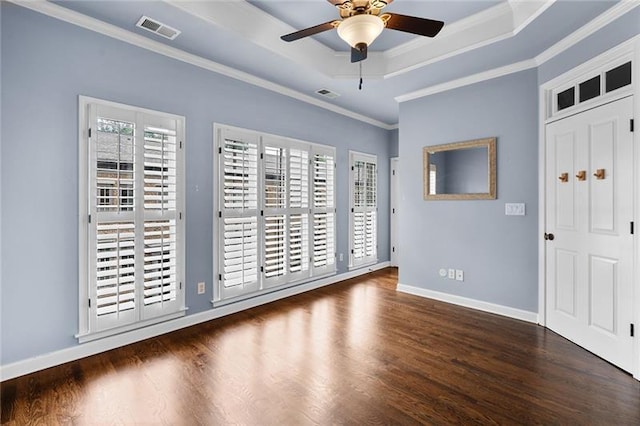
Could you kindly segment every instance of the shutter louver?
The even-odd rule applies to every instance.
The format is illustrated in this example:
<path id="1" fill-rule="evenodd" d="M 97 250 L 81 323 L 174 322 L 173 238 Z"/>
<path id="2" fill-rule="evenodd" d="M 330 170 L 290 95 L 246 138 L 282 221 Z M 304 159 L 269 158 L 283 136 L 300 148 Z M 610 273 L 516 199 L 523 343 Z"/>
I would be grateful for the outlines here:
<path id="1" fill-rule="evenodd" d="M 264 196 L 264 207 L 267 209 L 273 209 L 286 208 L 286 192 L 287 188 L 286 181 L 286 149 L 277 147 L 265 147 L 264 154 L 264 171 L 265 175 L 264 184 L 265 191 Z"/>
<path id="2" fill-rule="evenodd" d="M 144 132 L 144 208 L 148 210 L 176 210 L 176 184 L 177 170 L 176 153 L 177 147 L 175 130 L 165 129 L 154 127 L 145 127 Z"/>
<path id="3" fill-rule="evenodd" d="M 334 246 L 334 213 L 316 213 L 314 216 L 314 242 L 313 265 L 317 268 L 332 265 L 335 263 L 335 259 L 334 255 L 335 251 Z"/>
<path id="4" fill-rule="evenodd" d="M 304 272 L 309 270 L 308 237 L 309 232 L 308 219 L 308 214 L 294 214 L 290 216 L 289 233 L 289 271 L 292 273 Z"/>
<path id="5" fill-rule="evenodd" d="M 308 163 L 309 159 L 308 152 L 306 151 L 295 149 L 290 149 L 290 167 L 289 186 L 290 208 L 308 208 L 309 204 L 308 200 L 309 196 Z"/>
<path id="6" fill-rule="evenodd" d="M 285 275 L 286 271 L 286 249 L 285 245 L 286 241 L 286 221 L 284 215 L 273 216 L 265 217 L 264 226 L 265 254 L 265 263 L 264 268 L 265 278 L 271 278 Z"/>
<path id="7" fill-rule="evenodd" d="M 223 272 L 223 286 L 227 288 L 239 286 L 245 286 L 256 282 L 258 278 L 258 225 L 256 217 L 248 217 L 244 218 L 224 218 L 224 262 L 222 266 Z"/>
<path id="8" fill-rule="evenodd" d="M 313 193 L 314 199 L 314 207 L 319 208 L 332 208 L 334 204 L 334 160 L 332 156 L 324 154 L 314 154 L 313 163 L 313 185 L 314 189 Z"/>
<path id="9" fill-rule="evenodd" d="M 144 226 L 144 304 L 147 305 L 176 300 L 177 279 L 176 270 L 176 227 L 175 220 L 167 220 L 165 221 L 145 221 Z"/>
<path id="10" fill-rule="evenodd" d="M 375 258 L 377 254 L 377 232 L 376 211 L 369 211 L 366 213 L 365 224 L 365 233 L 364 256 L 367 258 Z"/>
<path id="11" fill-rule="evenodd" d="M 96 254 L 96 315 L 100 317 L 111 314 L 117 315 L 122 312 L 135 309 L 135 227 L 133 222 L 112 222 L 110 223 L 97 223 Z"/>
<path id="12" fill-rule="evenodd" d="M 257 210 L 257 163 L 258 155 L 257 144 L 226 139 L 224 143 L 223 153 L 224 157 L 223 164 L 224 169 L 223 196 L 223 201 L 224 209 L 241 211 L 250 210 Z"/>
<path id="13" fill-rule="evenodd" d="M 365 212 L 354 212 L 353 215 L 353 255 L 354 259 L 362 259 L 365 255 L 365 237 L 366 233 L 365 228 Z"/>

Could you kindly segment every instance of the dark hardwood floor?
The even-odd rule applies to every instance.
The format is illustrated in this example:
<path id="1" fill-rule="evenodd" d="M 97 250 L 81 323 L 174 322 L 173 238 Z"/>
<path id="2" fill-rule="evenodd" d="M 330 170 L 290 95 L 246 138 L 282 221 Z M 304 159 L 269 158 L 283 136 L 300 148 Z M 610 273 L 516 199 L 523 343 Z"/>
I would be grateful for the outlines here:
<path id="1" fill-rule="evenodd" d="M 397 277 L 394 269 L 388 269 L 176 332 L 2 383 L 2 424 L 135 424 L 206 425 L 244 424 L 253 425 L 354 424 L 566 424 L 640 425 L 640 383 L 625 373 L 552 332 L 532 324 L 395 292 Z"/>

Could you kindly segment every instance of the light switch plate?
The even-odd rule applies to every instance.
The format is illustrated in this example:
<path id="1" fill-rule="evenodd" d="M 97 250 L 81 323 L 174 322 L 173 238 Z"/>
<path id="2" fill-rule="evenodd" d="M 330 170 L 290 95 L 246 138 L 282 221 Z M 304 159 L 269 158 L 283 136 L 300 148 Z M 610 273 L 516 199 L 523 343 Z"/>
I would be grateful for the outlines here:
<path id="1" fill-rule="evenodd" d="M 463 270 L 456 270 L 455 280 L 456 279 L 458 281 L 464 281 L 464 275 Z"/>
<path id="2" fill-rule="evenodd" d="M 505 215 L 525 216 L 525 203 L 505 203 Z"/>
<path id="3" fill-rule="evenodd" d="M 197 293 L 200 294 L 204 294 L 205 292 L 205 282 L 199 282 L 197 285 Z"/>

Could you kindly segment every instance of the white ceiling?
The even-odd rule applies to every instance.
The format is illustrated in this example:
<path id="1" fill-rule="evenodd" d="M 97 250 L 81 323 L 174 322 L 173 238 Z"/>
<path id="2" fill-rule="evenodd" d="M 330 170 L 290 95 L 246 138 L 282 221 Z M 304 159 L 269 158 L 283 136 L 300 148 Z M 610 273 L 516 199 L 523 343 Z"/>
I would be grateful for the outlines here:
<path id="1" fill-rule="evenodd" d="M 63 13 L 72 22 L 75 16 L 87 16 L 94 26 L 124 30 L 154 40 L 147 48 L 162 50 L 163 45 L 178 49 L 213 65 L 222 64 L 258 78 L 264 88 L 272 83 L 299 98 L 318 99 L 316 103 L 339 112 L 347 110 L 381 127 L 391 127 L 399 120 L 397 99 L 443 83 L 534 58 L 561 40 L 610 9 L 621 6 L 617 1 L 537 0 L 416 1 L 395 0 L 384 11 L 442 20 L 446 24 L 439 35 L 433 39 L 387 30 L 372 44 L 368 60 L 363 62 L 364 90 L 358 90 L 358 65 L 350 63 L 347 45 L 338 38 L 334 30 L 289 44 L 280 40 L 280 35 L 338 18 L 338 12 L 325 0 L 293 0 L 135 1 L 76 0 L 48 2 L 42 7 L 31 4 L 30 8 L 50 10 L 53 15 Z M 175 40 L 168 40 L 134 26 L 143 14 L 182 31 Z M 332 100 L 321 97 L 313 92 L 324 87 L 342 96 Z"/>

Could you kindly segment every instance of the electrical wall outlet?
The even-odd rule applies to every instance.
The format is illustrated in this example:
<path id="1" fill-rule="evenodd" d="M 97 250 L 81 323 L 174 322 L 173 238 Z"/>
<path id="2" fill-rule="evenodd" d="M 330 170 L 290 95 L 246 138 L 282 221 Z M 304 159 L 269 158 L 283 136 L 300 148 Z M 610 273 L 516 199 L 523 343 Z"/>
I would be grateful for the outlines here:
<path id="1" fill-rule="evenodd" d="M 455 269 L 448 269 L 448 278 L 451 279 L 455 279 Z"/>
<path id="2" fill-rule="evenodd" d="M 458 281 L 464 281 L 464 275 L 463 270 L 456 270 L 455 273 L 455 279 Z"/>
<path id="3" fill-rule="evenodd" d="M 205 292 L 205 282 L 198 282 L 197 285 L 197 293 L 200 294 L 204 294 Z"/>
<path id="4" fill-rule="evenodd" d="M 340 253 L 339 256 L 339 261 L 342 262 L 343 260 L 343 253 Z"/>

